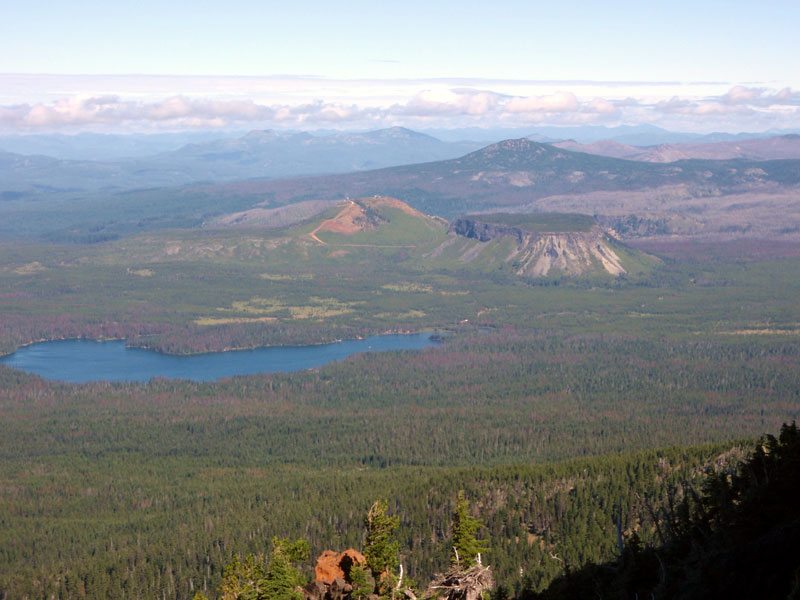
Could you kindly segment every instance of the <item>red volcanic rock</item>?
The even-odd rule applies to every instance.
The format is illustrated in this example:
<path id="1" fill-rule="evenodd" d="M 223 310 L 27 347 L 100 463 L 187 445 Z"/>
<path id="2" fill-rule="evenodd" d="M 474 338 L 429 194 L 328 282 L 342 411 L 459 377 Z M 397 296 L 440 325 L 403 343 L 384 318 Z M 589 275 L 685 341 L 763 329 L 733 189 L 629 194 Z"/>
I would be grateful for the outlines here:
<path id="1" fill-rule="evenodd" d="M 355 564 L 365 564 L 365 557 L 357 550 L 351 548 L 339 553 L 328 550 L 324 551 L 319 557 L 315 569 L 315 577 L 317 582 L 322 582 L 329 585 L 334 583 L 336 579 L 342 579 L 349 582 L 350 568 Z"/>

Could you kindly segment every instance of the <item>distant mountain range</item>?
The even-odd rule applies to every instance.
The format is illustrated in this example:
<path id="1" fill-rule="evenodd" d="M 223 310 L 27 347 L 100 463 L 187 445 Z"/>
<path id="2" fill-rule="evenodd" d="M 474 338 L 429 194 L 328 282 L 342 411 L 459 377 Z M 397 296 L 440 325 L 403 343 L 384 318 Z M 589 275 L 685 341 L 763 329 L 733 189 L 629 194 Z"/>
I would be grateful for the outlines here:
<path id="1" fill-rule="evenodd" d="M 287 180 L 239 182 L 212 187 L 222 192 L 267 197 L 265 204 L 280 205 L 311 199 L 324 200 L 377 194 L 394 196 L 427 213 L 451 218 L 467 212 L 512 207 L 534 207 L 537 200 L 555 196 L 584 194 L 606 191 L 627 192 L 671 186 L 683 186 L 685 196 L 719 195 L 800 184 L 800 160 L 747 162 L 694 160 L 668 164 L 639 162 L 570 151 L 522 138 L 494 144 L 456 159 L 395 167 L 366 172 Z"/>
<path id="2" fill-rule="evenodd" d="M 456 159 L 356 173 L 271 181 L 250 181 L 193 188 L 193 197 L 235 198 L 243 203 L 249 197 L 256 207 L 268 209 L 310 201 L 321 202 L 353 197 L 383 195 L 395 197 L 428 214 L 451 219 L 467 213 L 506 212 L 569 212 L 603 216 L 605 224 L 627 237 L 642 235 L 745 235 L 757 236 L 792 235 L 800 232 L 800 160 L 685 160 L 667 164 L 626 160 L 570 151 L 525 139 L 503 141 Z"/>
<path id="3" fill-rule="evenodd" d="M 481 142 L 444 142 L 431 136 L 400 127 L 391 128 L 362 133 L 339 133 L 326 136 L 315 136 L 309 133 L 285 133 L 273 131 L 253 131 L 242 137 L 188 145 L 172 153 L 161 155 L 162 164 L 178 167 L 195 164 L 204 164 L 213 178 L 282 177 L 321 173 L 335 173 L 367 170 L 397 165 L 441 160 L 462 155 L 483 146 Z"/>
<path id="4" fill-rule="evenodd" d="M 772 130 L 764 132 L 752 132 L 732 133 L 718 132 L 707 134 L 671 131 L 652 125 L 631 125 L 612 127 L 590 125 L 567 127 L 547 127 L 483 128 L 475 127 L 445 130 L 441 129 L 427 129 L 422 131 L 443 140 L 478 140 L 490 143 L 506 139 L 525 137 L 540 142 L 553 142 L 571 140 L 584 144 L 588 144 L 603 140 L 609 140 L 628 145 L 639 146 L 651 146 L 661 144 L 710 143 L 772 137 L 796 133 L 800 133 L 800 130 Z"/>
<path id="5" fill-rule="evenodd" d="M 460 156 L 483 145 L 478 142 L 444 142 L 430 136 L 398 127 L 363 133 L 346 133 L 324 136 L 315 136 L 308 133 L 290 133 L 270 131 L 254 131 L 240 137 L 209 140 L 188 144 L 176 150 L 144 157 L 98 161 L 61 159 L 47 156 L 0 153 L 0 193 L 13 197 L 34 193 L 65 194 L 101 190 L 107 191 L 182 185 L 197 182 L 214 182 L 258 178 L 278 178 L 317 174 L 350 172 L 396 165 L 440 160 Z"/>
<path id="6" fill-rule="evenodd" d="M 47 156 L 64 160 L 95 161 L 104 161 L 144 157 L 176 150 L 188 144 L 206 142 L 226 137 L 241 136 L 246 132 L 197 131 L 191 132 L 144 134 L 103 134 L 86 132 L 74 135 L 54 134 L 0 135 L 0 151 L 14 154 Z"/>
<path id="7" fill-rule="evenodd" d="M 43 194 L 68 198 L 89 192 L 102 192 L 254 179 L 271 179 L 354 172 L 457 158 L 485 146 L 487 138 L 493 142 L 506 138 L 515 129 L 493 130 L 466 129 L 439 133 L 457 138 L 458 132 L 482 141 L 462 141 L 469 138 L 444 140 L 400 127 L 352 133 L 328 132 L 324 135 L 301 132 L 255 131 L 233 137 L 224 134 L 202 133 L 143 135 L 41 135 L 0 137 L 0 198 L 13 199 Z M 756 134 L 714 134 L 706 136 L 668 132 L 652 126 L 618 127 L 545 128 L 518 136 L 574 151 L 647 162 L 668 162 L 689 158 L 766 160 L 780 158 L 800 158 L 800 135 L 750 139 Z M 693 143 L 662 143 L 656 146 L 631 145 L 643 141 L 684 142 L 691 138 Z M 607 137 L 588 142 L 601 134 Z"/>
<path id="8" fill-rule="evenodd" d="M 738 158 L 752 160 L 800 159 L 800 134 L 789 134 L 777 137 L 698 143 L 664 144 L 647 147 L 632 146 L 612 140 L 603 140 L 583 145 L 573 140 L 554 142 L 552 146 L 573 151 L 646 162 L 671 162 L 690 159 L 725 160 Z"/>

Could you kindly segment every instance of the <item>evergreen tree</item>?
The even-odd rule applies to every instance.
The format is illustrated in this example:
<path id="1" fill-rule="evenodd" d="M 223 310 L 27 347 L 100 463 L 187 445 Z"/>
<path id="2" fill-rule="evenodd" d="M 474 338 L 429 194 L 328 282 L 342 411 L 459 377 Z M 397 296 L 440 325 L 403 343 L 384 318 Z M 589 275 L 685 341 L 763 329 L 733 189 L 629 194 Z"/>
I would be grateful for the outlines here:
<path id="1" fill-rule="evenodd" d="M 292 543 L 288 540 L 275 537 L 272 541 L 273 550 L 265 572 L 262 559 L 249 555 L 242 562 L 236 555 L 225 568 L 223 584 L 220 589 L 222 600 L 301 600 L 302 595 L 294 590 L 305 583 L 305 578 L 292 563 L 307 559 L 310 551 L 308 543 L 304 540 L 298 540 Z"/>
<path id="2" fill-rule="evenodd" d="M 351 567 L 349 574 L 350 582 L 353 588 L 351 596 L 354 600 L 364 600 L 375 590 L 375 583 L 367 568 L 359 564 L 356 564 Z"/>
<path id="3" fill-rule="evenodd" d="M 452 518 L 451 564 L 457 568 L 466 569 L 476 564 L 479 555 L 489 551 L 486 540 L 475 538 L 476 532 L 485 525 L 469 513 L 469 505 L 462 489 L 458 494 L 456 505 Z"/>
<path id="4" fill-rule="evenodd" d="M 389 598 L 393 597 L 398 580 L 394 573 L 399 563 L 398 559 L 399 543 L 393 538 L 399 523 L 399 517 L 387 515 L 388 503 L 384 500 L 378 498 L 369 509 L 365 520 L 366 530 L 366 540 L 364 552 L 367 565 L 375 580 L 375 591 L 383 598 Z"/>
<path id="5" fill-rule="evenodd" d="M 234 555 L 230 563 L 225 566 L 223 582 L 220 588 L 221 600 L 234 600 L 255 599 L 259 598 L 264 576 L 263 561 L 249 553 L 242 562 L 238 555 Z"/>
<path id="6" fill-rule="evenodd" d="M 307 560 L 310 553 L 308 541 L 300 539 L 292 543 L 287 539 L 282 539 L 275 537 L 272 541 L 273 549 L 264 579 L 265 600 L 280 600 L 301 599 L 302 595 L 295 591 L 295 587 L 305 585 L 306 579 L 292 563 Z"/>
<path id="7" fill-rule="evenodd" d="M 392 573 L 398 564 L 398 557 L 399 543 L 393 539 L 396 530 L 399 524 L 399 517 L 387 515 L 388 503 L 384 500 L 378 498 L 370 508 L 365 519 L 366 533 L 366 540 L 364 553 L 368 567 L 377 581 L 384 574 Z"/>

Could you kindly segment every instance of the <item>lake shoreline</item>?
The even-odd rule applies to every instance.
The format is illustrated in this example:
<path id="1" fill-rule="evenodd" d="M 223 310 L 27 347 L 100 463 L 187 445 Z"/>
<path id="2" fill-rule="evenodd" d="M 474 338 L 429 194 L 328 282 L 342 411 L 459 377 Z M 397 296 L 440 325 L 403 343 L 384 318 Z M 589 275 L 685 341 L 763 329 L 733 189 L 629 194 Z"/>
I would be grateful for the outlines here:
<path id="1" fill-rule="evenodd" d="M 0 361 L 14 354 L 20 350 L 36 344 L 69 341 L 86 341 L 100 343 L 115 341 L 124 341 L 127 347 L 133 349 L 140 349 L 168 356 L 184 357 L 199 356 L 224 352 L 234 352 L 260 349 L 265 348 L 285 348 L 319 346 L 349 341 L 360 341 L 374 336 L 397 335 L 413 335 L 427 333 L 439 334 L 443 337 L 454 330 L 445 327 L 424 327 L 419 329 L 409 330 L 394 329 L 379 331 L 369 335 L 344 338 L 338 338 L 328 341 L 305 343 L 301 345 L 268 345 L 229 347 L 198 352 L 174 353 L 161 350 L 155 347 L 143 345 L 142 346 L 130 345 L 130 338 L 116 337 L 55 337 L 41 338 L 25 342 L 18 345 L 10 351 L 0 351 Z"/>
<path id="2" fill-rule="evenodd" d="M 360 353 L 405 350 L 418 350 L 439 345 L 442 341 L 441 332 L 430 330 L 424 332 L 402 333 L 391 333 L 335 342 L 297 346 L 271 346 L 200 353 L 188 355 L 165 354 L 151 349 L 129 346 L 125 340 L 92 340 L 81 338 L 42 341 L 29 344 L 0 359 L 0 364 L 51 380 L 69 383 L 85 383 L 93 381 L 145 382 L 155 377 L 201 381 L 215 381 L 223 378 L 261 373 L 294 372 L 322 367 Z"/>

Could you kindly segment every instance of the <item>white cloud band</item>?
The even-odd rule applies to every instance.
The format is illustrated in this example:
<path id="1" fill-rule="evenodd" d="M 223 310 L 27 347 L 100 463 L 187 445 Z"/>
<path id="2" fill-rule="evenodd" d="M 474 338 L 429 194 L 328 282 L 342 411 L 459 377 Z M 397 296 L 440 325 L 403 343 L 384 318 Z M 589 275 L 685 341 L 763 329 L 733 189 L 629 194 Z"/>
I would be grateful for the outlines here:
<path id="1" fill-rule="evenodd" d="M 520 94 L 521 85 L 510 94 L 506 89 L 497 91 L 467 87 L 453 88 L 440 84 L 403 96 L 403 90 L 386 91 L 392 86 L 403 87 L 398 83 L 374 81 L 360 84 L 371 92 L 326 100 L 308 98 L 311 94 L 324 96 L 323 82 L 310 81 L 307 92 L 283 92 L 245 97 L 237 89 L 209 95 L 198 92 L 168 95 L 88 93 L 73 94 L 51 99 L 0 106 L 0 126 L 3 130 L 23 132 L 80 128 L 132 129 L 203 128 L 244 126 L 303 127 L 368 127 L 400 124 L 409 126 L 520 125 L 615 124 L 645 122 L 695 129 L 692 124 L 729 126 L 765 123 L 775 127 L 775 119 L 781 119 L 786 127 L 800 127 L 800 94 L 787 87 L 777 90 L 737 85 L 715 94 L 662 97 L 621 95 L 610 96 L 584 95 L 568 90 L 551 89 L 543 93 Z M 592 91 L 585 83 L 580 91 Z M 403 82 L 407 91 L 410 82 Z"/>

